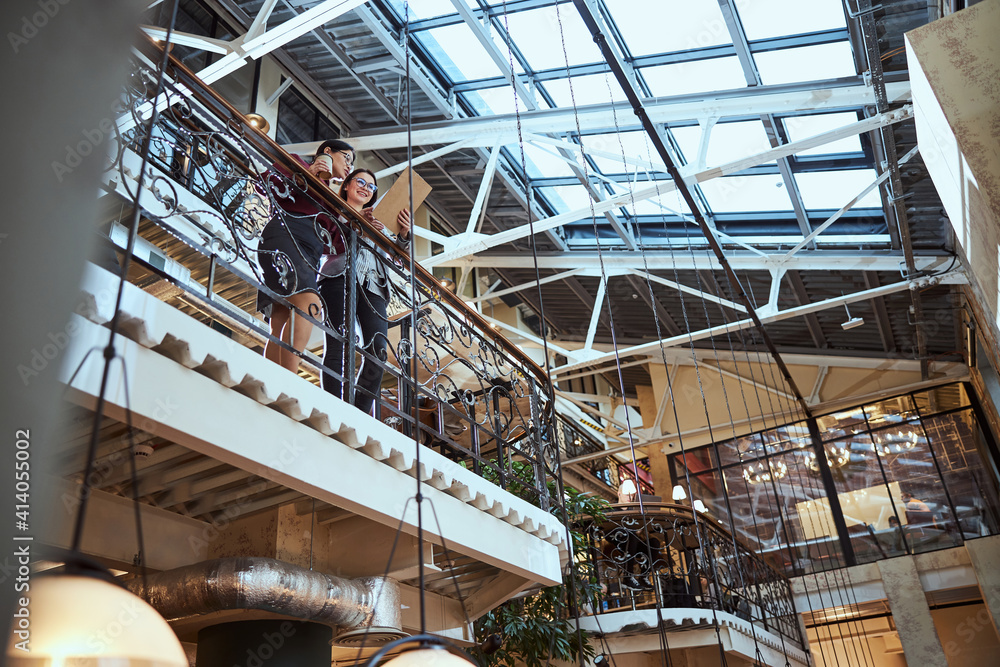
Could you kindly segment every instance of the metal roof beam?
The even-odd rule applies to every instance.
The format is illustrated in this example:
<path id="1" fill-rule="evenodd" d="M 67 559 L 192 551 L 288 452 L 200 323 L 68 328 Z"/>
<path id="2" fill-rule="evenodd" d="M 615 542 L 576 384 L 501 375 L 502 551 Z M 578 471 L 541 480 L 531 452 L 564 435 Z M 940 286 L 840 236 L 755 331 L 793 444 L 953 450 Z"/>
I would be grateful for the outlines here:
<path id="1" fill-rule="evenodd" d="M 652 121 L 659 124 L 695 120 L 710 116 L 719 118 L 744 117 L 814 111 L 823 112 L 841 109 L 854 109 L 875 103 L 873 90 L 857 77 L 846 82 L 842 80 L 811 82 L 808 86 L 793 84 L 747 88 L 715 94 L 708 98 L 704 95 L 648 99 L 647 111 Z M 581 132 L 610 130 L 616 126 L 615 119 L 631 118 L 632 109 L 624 103 L 585 106 L 574 109 L 559 108 L 524 112 L 519 115 L 523 134 L 567 133 L 576 131 L 576 120 L 578 116 Z M 513 114 L 417 124 L 413 129 L 413 143 L 422 145 L 450 143 L 465 138 L 478 138 L 487 146 L 493 145 L 495 134 L 517 137 L 517 118 Z M 358 132 L 352 139 L 360 149 L 402 148 L 407 145 L 406 132 L 395 128 L 384 130 Z M 909 81 L 886 83 L 887 93 L 894 102 L 907 102 L 911 99 Z"/>
<path id="2" fill-rule="evenodd" d="M 451 248 L 425 262 L 425 266 L 437 266 L 449 260 L 479 252 L 529 236 L 532 230 L 536 233 L 551 230 L 566 224 L 610 211 L 620 206 L 656 197 L 673 191 L 676 187 L 672 180 L 655 182 L 651 186 L 627 193 L 572 211 L 537 221 L 532 228 L 525 225 L 487 236 L 479 235 L 467 235 L 455 237 Z M 749 167 L 835 140 L 863 131 L 871 124 L 889 124 L 909 118 L 913 112 L 910 106 L 848 125 L 805 140 L 790 143 L 723 165 L 694 172 L 692 168 L 682 170 L 682 175 L 692 182 L 703 182 L 714 178 L 737 173 Z M 313 144 L 301 144 L 288 149 L 307 149 Z"/>
<path id="3" fill-rule="evenodd" d="M 592 308 L 592 313 L 597 316 L 599 322 L 605 326 L 611 332 L 611 326 L 610 319 L 603 309 L 603 305 L 596 300 L 582 284 L 576 276 L 567 278 L 564 282 L 568 286 L 587 308 Z M 602 291 L 599 286 L 599 296 L 603 296 Z M 604 281 L 601 280 L 602 286 Z"/>
<path id="4" fill-rule="evenodd" d="M 732 0 L 717 0 L 749 87 L 761 86 L 762 81 L 751 53 L 751 49 L 741 22 L 737 19 L 737 11 Z M 807 213 L 796 182 L 793 176 L 787 157 L 777 158 L 777 166 L 801 231 L 807 237 L 811 230 Z M 760 116 L 771 147 L 778 147 L 782 144 L 778 123 L 773 114 L 767 113 Z M 815 244 L 809 246 L 814 249 Z"/>
<path id="5" fill-rule="evenodd" d="M 411 52 L 409 59 L 409 71 L 410 77 L 440 111 L 445 118 L 452 119 L 455 115 L 445 90 L 433 78 Z M 355 13 L 395 60 L 405 67 L 406 61 L 406 51 L 389 31 L 383 22 L 369 5 L 362 5 L 356 8 Z M 407 147 L 411 143 L 404 140 L 402 144 L 374 146 L 357 144 L 356 138 L 352 137 L 352 144 L 359 150 L 369 150 Z M 413 138 L 412 145 L 420 145 L 427 143 Z M 406 131 L 392 128 L 406 137 Z M 447 141 L 448 144 L 461 138 L 456 137 Z"/>
<path id="6" fill-rule="evenodd" d="M 808 304 L 810 300 L 803 281 L 798 271 L 793 270 L 786 272 L 786 276 L 797 304 L 801 306 Z M 806 324 L 816 348 L 827 348 L 828 344 L 816 314 L 809 314 L 805 316 Z"/>
<path id="7" fill-rule="evenodd" d="M 953 271 L 933 278 L 922 278 L 914 280 L 904 280 L 897 283 L 834 298 L 798 307 L 792 308 L 759 318 L 762 324 L 766 324 L 793 318 L 852 303 L 905 290 L 919 289 L 938 284 L 965 284 L 966 277 L 963 271 Z M 552 370 L 553 374 L 566 373 L 586 367 L 640 354 L 647 355 L 661 348 L 688 344 L 696 340 L 707 339 L 730 332 L 757 326 L 752 319 L 744 319 L 655 342 L 632 346 L 613 352 L 587 358 L 583 361 L 573 362 Z"/>
<path id="8" fill-rule="evenodd" d="M 905 261 L 900 251 L 803 251 L 788 259 L 783 252 L 761 255 L 739 251 L 729 251 L 727 258 L 734 269 L 766 271 L 777 268 L 805 271 L 879 271 L 899 273 Z M 656 251 L 645 249 L 644 256 L 638 252 L 604 253 L 603 262 L 606 269 L 662 270 L 721 269 L 715 259 L 704 254 L 674 253 L 668 250 Z M 530 268 L 534 266 L 532 257 L 523 253 L 498 253 L 453 259 L 435 265 L 443 267 Z M 600 270 L 600 264 L 596 251 L 574 251 L 570 256 L 562 253 L 541 252 L 538 256 L 538 267 L 544 269 L 560 269 L 585 268 Z M 915 256 L 914 260 L 918 271 L 927 272 L 942 269 L 952 261 L 952 255 L 942 252 Z"/>
<path id="9" fill-rule="evenodd" d="M 562 272 L 534 281 L 534 280 L 497 291 L 489 291 L 478 297 L 471 299 L 467 299 L 466 303 L 473 304 L 497 298 L 521 291 L 525 289 L 537 287 L 537 286 L 564 279 L 580 273 L 583 269 L 574 269 L 568 271 Z"/>
<path id="10" fill-rule="evenodd" d="M 311 76 L 290 54 L 283 50 L 276 50 L 270 56 L 278 61 L 288 77 L 302 86 L 320 105 L 324 106 L 336 116 L 342 127 L 352 131 L 357 129 L 358 125 L 354 117 L 321 86 Z M 205 0 L 214 12 L 235 27 L 246 29 L 251 25 L 253 19 L 233 0 Z"/>
<path id="11" fill-rule="evenodd" d="M 886 306 L 884 297 L 878 296 L 871 299 L 876 318 L 876 323 L 883 346 L 886 353 L 892 353 L 897 351 L 897 347 L 895 341 L 888 310 Z M 877 288 L 881 286 L 880 280 L 876 272 L 867 271 L 863 274 L 866 288 L 871 289 Z"/>
<path id="12" fill-rule="evenodd" d="M 650 282 L 638 279 L 637 274 L 627 275 L 627 279 L 630 285 L 654 313 L 656 318 L 661 322 L 667 334 L 671 336 L 675 336 L 680 334 L 681 330 L 672 317 L 666 310 L 654 293 L 651 296 L 652 288 Z"/>
<path id="13" fill-rule="evenodd" d="M 333 58 L 343 67 L 390 118 L 398 123 L 402 123 L 396 112 L 396 107 L 369 78 L 355 68 L 351 59 L 322 26 L 317 26 L 312 33 Z M 283 0 L 285 5 L 294 13 L 301 14 L 302 10 L 293 5 L 289 0 Z"/>
<path id="14" fill-rule="evenodd" d="M 691 295 L 706 301 L 710 301 L 719 305 L 727 307 L 742 313 L 746 313 L 747 309 L 742 305 L 701 290 L 693 288 L 683 284 L 640 271 L 632 271 L 635 275 L 641 278 L 646 279 Z"/>

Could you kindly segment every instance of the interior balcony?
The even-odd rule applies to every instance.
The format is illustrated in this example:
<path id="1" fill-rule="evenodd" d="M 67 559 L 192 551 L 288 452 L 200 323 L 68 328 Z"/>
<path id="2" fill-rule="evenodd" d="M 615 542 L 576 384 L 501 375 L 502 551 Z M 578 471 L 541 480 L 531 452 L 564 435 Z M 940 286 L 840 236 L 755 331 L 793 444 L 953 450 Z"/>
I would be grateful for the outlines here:
<path id="1" fill-rule="evenodd" d="M 216 95 L 175 62 L 169 68 L 169 95 L 151 132 L 149 168 L 140 187 L 145 122 L 153 108 L 148 54 L 137 53 L 131 87 L 124 92 L 119 139 L 103 181 L 111 244 L 126 249 L 128 214 L 137 200 L 142 216 L 120 305 L 120 321 L 93 467 L 87 468 L 87 448 L 102 380 L 101 350 L 107 346 L 119 283 L 113 262 L 89 265 L 81 284 L 79 305 L 70 322 L 60 372 L 70 413 L 55 472 L 66 512 L 57 511 L 46 539 L 54 561 L 71 542 L 72 521 L 87 471 L 92 489 L 81 551 L 123 573 L 137 573 L 139 557 L 133 518 L 135 496 L 144 528 L 144 553 L 154 603 L 184 641 L 194 643 L 203 628 L 234 620 L 309 618 L 334 627 L 334 656 L 355 656 L 358 642 L 372 648 L 418 628 L 418 573 L 422 564 L 428 607 L 427 630 L 471 642 L 471 621 L 524 590 L 558 584 L 567 555 L 566 528 L 557 517 L 558 442 L 548 379 L 535 362 L 419 266 L 412 278 L 399 248 L 379 238 L 392 288 L 388 351 L 383 359 L 359 345 L 355 337 L 316 323 L 317 329 L 345 341 L 344 400 L 317 386 L 324 369 L 312 347 L 303 352 L 301 373 L 293 374 L 261 356 L 260 346 L 270 338 L 266 325 L 251 313 L 261 276 L 255 251 L 263 221 L 279 213 L 262 175 L 270 165 L 284 164 L 294 175 L 286 182 L 348 218 L 343 231 L 355 249 L 366 223 Z M 241 587 L 259 574 L 329 591 L 317 609 L 282 601 L 302 592 L 272 589 L 252 598 Z M 353 373 L 362 360 L 380 365 L 385 376 L 371 413 L 361 412 L 347 399 L 359 390 Z M 185 590 L 192 579 L 229 588 L 193 601 Z M 422 545 L 417 539 L 416 478 L 423 482 Z M 378 599 L 395 606 L 382 618 Z M 360 638 L 371 624 L 380 631 Z"/>
<path id="2" fill-rule="evenodd" d="M 711 518 L 684 505 L 644 500 L 641 507 L 638 503 L 614 504 L 603 518 L 574 526 L 587 535 L 588 552 L 581 556 L 601 589 L 591 604 L 583 605 L 580 626 L 599 637 L 604 651 L 614 655 L 616 664 L 633 665 L 660 664 L 651 657 L 667 650 L 671 664 L 731 664 L 809 665 L 807 641 L 800 625 L 790 580 L 765 557 L 754 552 Z"/>

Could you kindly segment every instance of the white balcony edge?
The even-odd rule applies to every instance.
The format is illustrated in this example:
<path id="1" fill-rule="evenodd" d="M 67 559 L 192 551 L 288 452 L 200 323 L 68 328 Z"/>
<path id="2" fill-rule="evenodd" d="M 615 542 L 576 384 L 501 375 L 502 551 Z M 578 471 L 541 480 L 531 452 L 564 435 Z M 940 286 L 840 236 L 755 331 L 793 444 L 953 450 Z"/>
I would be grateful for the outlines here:
<path id="1" fill-rule="evenodd" d="M 406 501 L 414 493 L 415 445 L 412 439 L 372 418 L 128 283 L 123 301 L 122 340 L 117 346 L 129 371 L 132 410 L 152 429 L 184 446 L 395 528 L 401 519 L 406 532 L 416 532 L 415 503 Z M 509 493 L 433 451 L 422 448 L 420 478 L 439 493 L 425 490 L 426 497 L 434 501 L 447 544 L 497 567 L 545 585 L 561 583 L 560 562 L 566 558 L 565 528 L 554 516 Z M 106 345 L 106 322 L 111 319 L 117 277 L 89 265 L 81 287 L 86 305 L 75 319 L 79 331 L 68 346 L 61 378 L 64 383 L 89 350 Z M 95 396 L 100 380 L 100 355 L 95 353 L 74 381 L 73 388 L 86 397 Z M 126 399 L 117 363 L 108 394 L 111 412 L 124 410 Z M 431 518 L 425 515 L 424 529 L 436 532 Z"/>

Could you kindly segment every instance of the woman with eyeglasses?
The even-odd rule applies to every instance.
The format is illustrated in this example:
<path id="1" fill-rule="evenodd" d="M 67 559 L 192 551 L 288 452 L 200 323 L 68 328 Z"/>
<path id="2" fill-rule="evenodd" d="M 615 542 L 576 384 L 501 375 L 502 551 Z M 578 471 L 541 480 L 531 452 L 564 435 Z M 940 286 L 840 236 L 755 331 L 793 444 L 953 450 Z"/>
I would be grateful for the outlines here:
<path id="1" fill-rule="evenodd" d="M 299 310 L 319 319 L 321 309 L 316 280 L 319 261 L 331 239 L 327 230 L 333 226 L 328 213 L 301 185 L 301 177 L 297 182 L 288 169 L 274 164 L 267 176 L 268 187 L 282 213 L 271 218 L 263 230 L 258 250 L 258 259 L 264 284 Z M 292 309 L 273 300 L 262 292 L 258 292 L 257 309 L 269 320 L 271 336 L 284 342 L 299 352 L 305 348 L 312 330 L 312 323 L 298 312 L 292 321 Z M 343 140 L 329 140 L 320 145 L 311 164 L 294 155 L 301 165 L 329 185 L 342 181 L 351 170 L 355 156 L 354 148 Z M 269 340 L 264 347 L 264 356 L 293 372 L 298 372 L 299 356 Z"/>
<path id="2" fill-rule="evenodd" d="M 369 238 L 359 238 L 357 258 L 353 262 L 354 277 L 357 282 L 355 316 L 360 326 L 363 339 L 361 343 L 368 355 L 380 360 L 386 359 L 388 322 L 385 314 L 389 297 L 389 280 L 384 263 L 388 261 Z M 348 257 L 345 253 L 325 257 L 318 278 L 319 292 L 325 304 L 329 327 L 351 337 L 355 334 L 353 324 L 344 327 L 345 323 L 354 320 L 347 312 L 348 282 Z M 374 174 L 366 169 L 356 169 L 350 173 L 341 186 L 339 194 L 349 205 L 375 227 L 391 238 L 393 237 L 382 222 L 375 219 L 372 207 L 376 199 L 377 187 Z M 375 396 L 380 390 L 383 372 L 381 367 L 364 356 L 356 384 L 354 406 L 365 412 L 371 411 Z M 324 366 L 343 377 L 345 370 L 345 341 L 327 334 L 325 339 Z M 405 248 L 409 247 L 410 211 L 403 209 L 396 220 L 400 231 L 394 240 Z M 342 381 L 324 372 L 322 379 L 323 389 L 342 398 Z"/>

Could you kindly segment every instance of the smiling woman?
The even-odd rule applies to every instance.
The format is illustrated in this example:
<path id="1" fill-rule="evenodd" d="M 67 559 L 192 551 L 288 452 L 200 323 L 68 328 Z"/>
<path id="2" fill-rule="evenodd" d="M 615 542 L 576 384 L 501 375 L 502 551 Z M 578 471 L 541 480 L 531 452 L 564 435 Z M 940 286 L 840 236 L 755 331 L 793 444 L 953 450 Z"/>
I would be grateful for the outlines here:
<path id="1" fill-rule="evenodd" d="M 319 293 L 324 302 L 329 325 L 333 330 L 344 331 L 345 322 L 357 321 L 362 333 L 361 344 L 369 354 L 364 355 L 353 404 L 364 412 L 370 411 L 382 381 L 383 370 L 373 359 L 384 360 L 386 355 L 388 324 L 386 313 L 389 296 L 389 279 L 383 262 L 387 260 L 369 239 L 360 239 L 356 258 L 349 258 L 350 243 L 343 243 L 344 252 L 324 256 L 318 276 Z M 376 219 L 372 209 L 378 189 L 374 173 L 368 169 L 360 168 L 351 172 L 340 186 L 339 194 L 354 210 L 360 213 L 377 229 L 391 237 L 384 224 Z M 343 398 L 343 385 L 346 339 L 355 330 L 352 324 L 346 328 L 346 334 L 342 339 L 326 333 L 323 364 L 336 375 L 324 373 L 322 383 L 325 390 Z M 394 239 L 404 247 L 409 246 L 410 211 L 403 208 L 396 221 L 401 232 Z M 356 305 L 352 318 L 348 318 L 349 306 L 349 286 L 346 278 L 349 266 L 353 266 L 353 273 L 357 280 Z"/>
<path id="2" fill-rule="evenodd" d="M 319 306 L 316 289 L 316 271 L 325 246 L 317 225 L 328 216 L 316 200 L 309 196 L 287 170 L 276 165 L 269 171 L 267 182 L 280 209 L 263 229 L 258 255 L 263 281 L 269 289 L 287 298 L 288 303 L 296 309 L 312 315 Z M 290 345 L 296 352 L 304 349 L 312 330 L 311 321 L 297 313 L 293 321 L 291 307 L 276 302 L 261 291 L 258 298 L 258 308 L 269 320 L 272 337 Z M 303 159 L 297 158 L 310 172 L 326 182 L 343 179 L 353 164 L 354 148 L 342 140 L 329 140 L 320 145 L 311 164 L 307 165 Z M 264 349 L 264 356 L 294 372 L 299 368 L 299 357 L 294 353 L 269 340 Z"/>

